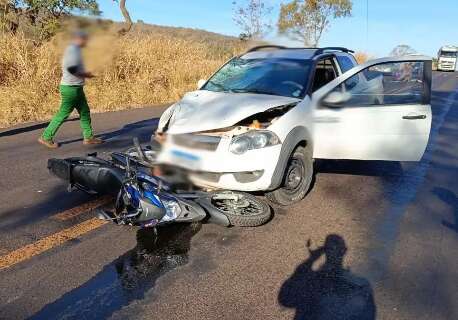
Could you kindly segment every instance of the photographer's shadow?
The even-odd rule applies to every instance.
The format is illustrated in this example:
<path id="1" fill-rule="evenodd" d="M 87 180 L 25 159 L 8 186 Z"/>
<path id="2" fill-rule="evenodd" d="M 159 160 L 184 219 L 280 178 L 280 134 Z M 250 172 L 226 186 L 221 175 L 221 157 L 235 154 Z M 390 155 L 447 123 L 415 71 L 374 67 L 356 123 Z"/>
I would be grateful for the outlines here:
<path id="1" fill-rule="evenodd" d="M 376 311 L 371 285 L 366 279 L 356 276 L 343 267 L 343 260 L 347 250 L 344 239 L 340 235 L 332 234 L 327 237 L 324 245 L 314 250 L 310 249 L 310 239 L 307 243 L 309 254 L 308 259 L 298 266 L 293 275 L 284 282 L 280 290 L 278 298 L 280 304 L 285 307 L 296 309 L 295 319 L 320 320 L 324 319 L 328 320 L 371 320 L 375 319 Z M 314 264 L 324 255 L 325 261 L 323 265 L 314 270 Z"/>

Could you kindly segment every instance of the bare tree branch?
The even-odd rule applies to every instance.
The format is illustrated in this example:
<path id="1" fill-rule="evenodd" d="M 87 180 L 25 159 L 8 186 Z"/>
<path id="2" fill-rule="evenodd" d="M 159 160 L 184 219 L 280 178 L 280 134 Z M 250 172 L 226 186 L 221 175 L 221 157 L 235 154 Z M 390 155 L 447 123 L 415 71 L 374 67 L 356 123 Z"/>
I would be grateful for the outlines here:
<path id="1" fill-rule="evenodd" d="M 233 22 L 240 28 L 242 32 L 240 36 L 245 39 L 259 39 L 272 29 L 271 23 L 269 20 L 269 16 L 273 8 L 266 4 L 265 0 L 245 0 L 241 1 L 233 1 Z"/>
<path id="2" fill-rule="evenodd" d="M 121 35 L 122 34 L 125 34 L 129 32 L 131 30 L 133 23 L 129 13 L 126 7 L 126 0 L 120 0 L 119 2 L 119 6 L 122 14 L 125 20 L 126 26 L 127 27 L 123 28 L 119 31 Z"/>

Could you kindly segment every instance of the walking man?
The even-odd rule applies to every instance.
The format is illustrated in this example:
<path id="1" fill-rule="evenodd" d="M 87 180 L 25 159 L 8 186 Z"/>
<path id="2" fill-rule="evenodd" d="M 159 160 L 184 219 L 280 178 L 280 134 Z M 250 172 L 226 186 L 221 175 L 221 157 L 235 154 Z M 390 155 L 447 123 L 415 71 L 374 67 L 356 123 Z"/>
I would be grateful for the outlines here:
<path id="1" fill-rule="evenodd" d="M 37 141 L 49 148 L 55 149 L 59 147 L 58 143 L 54 142 L 54 136 L 62 124 L 69 116 L 72 112 L 74 108 L 77 110 L 80 116 L 80 123 L 83 134 L 83 144 L 87 145 L 98 144 L 102 143 L 102 140 L 93 136 L 89 106 L 87 102 L 83 88 L 85 83 L 85 79 L 94 77 L 91 73 L 85 71 L 81 50 L 86 46 L 88 40 L 88 36 L 84 31 L 79 31 L 74 34 L 72 42 L 67 48 L 64 54 L 62 65 L 62 77 L 60 85 L 61 104 L 59 110 L 52 119 L 48 126 Z"/>

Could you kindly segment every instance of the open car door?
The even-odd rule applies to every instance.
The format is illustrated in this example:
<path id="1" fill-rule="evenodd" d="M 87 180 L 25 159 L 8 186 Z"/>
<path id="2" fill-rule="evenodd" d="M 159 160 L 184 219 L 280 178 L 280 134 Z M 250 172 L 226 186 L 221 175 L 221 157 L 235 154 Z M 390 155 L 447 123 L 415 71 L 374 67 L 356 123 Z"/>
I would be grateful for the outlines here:
<path id="1" fill-rule="evenodd" d="M 432 63 L 430 57 L 416 56 L 404 56 L 406 57 L 377 59 L 358 66 L 350 70 L 318 90 L 312 95 L 314 118 L 313 116 L 314 158 L 339 159 L 380 160 L 405 161 L 416 161 L 420 160 L 426 148 L 429 137 L 432 117 L 430 104 Z"/>

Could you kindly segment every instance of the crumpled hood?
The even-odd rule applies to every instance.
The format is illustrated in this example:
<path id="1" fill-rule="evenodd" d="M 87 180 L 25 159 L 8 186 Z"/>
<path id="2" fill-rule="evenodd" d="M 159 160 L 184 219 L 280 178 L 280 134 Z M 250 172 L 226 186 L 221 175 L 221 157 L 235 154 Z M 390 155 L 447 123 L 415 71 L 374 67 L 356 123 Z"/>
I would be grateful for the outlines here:
<path id="1" fill-rule="evenodd" d="M 203 90 L 186 93 L 182 100 L 171 106 L 172 112 L 168 128 L 168 133 L 175 134 L 198 132 L 211 130 L 229 127 L 254 114 L 263 112 L 269 109 L 300 101 L 300 99 L 278 96 L 260 94 L 215 92 Z"/>

